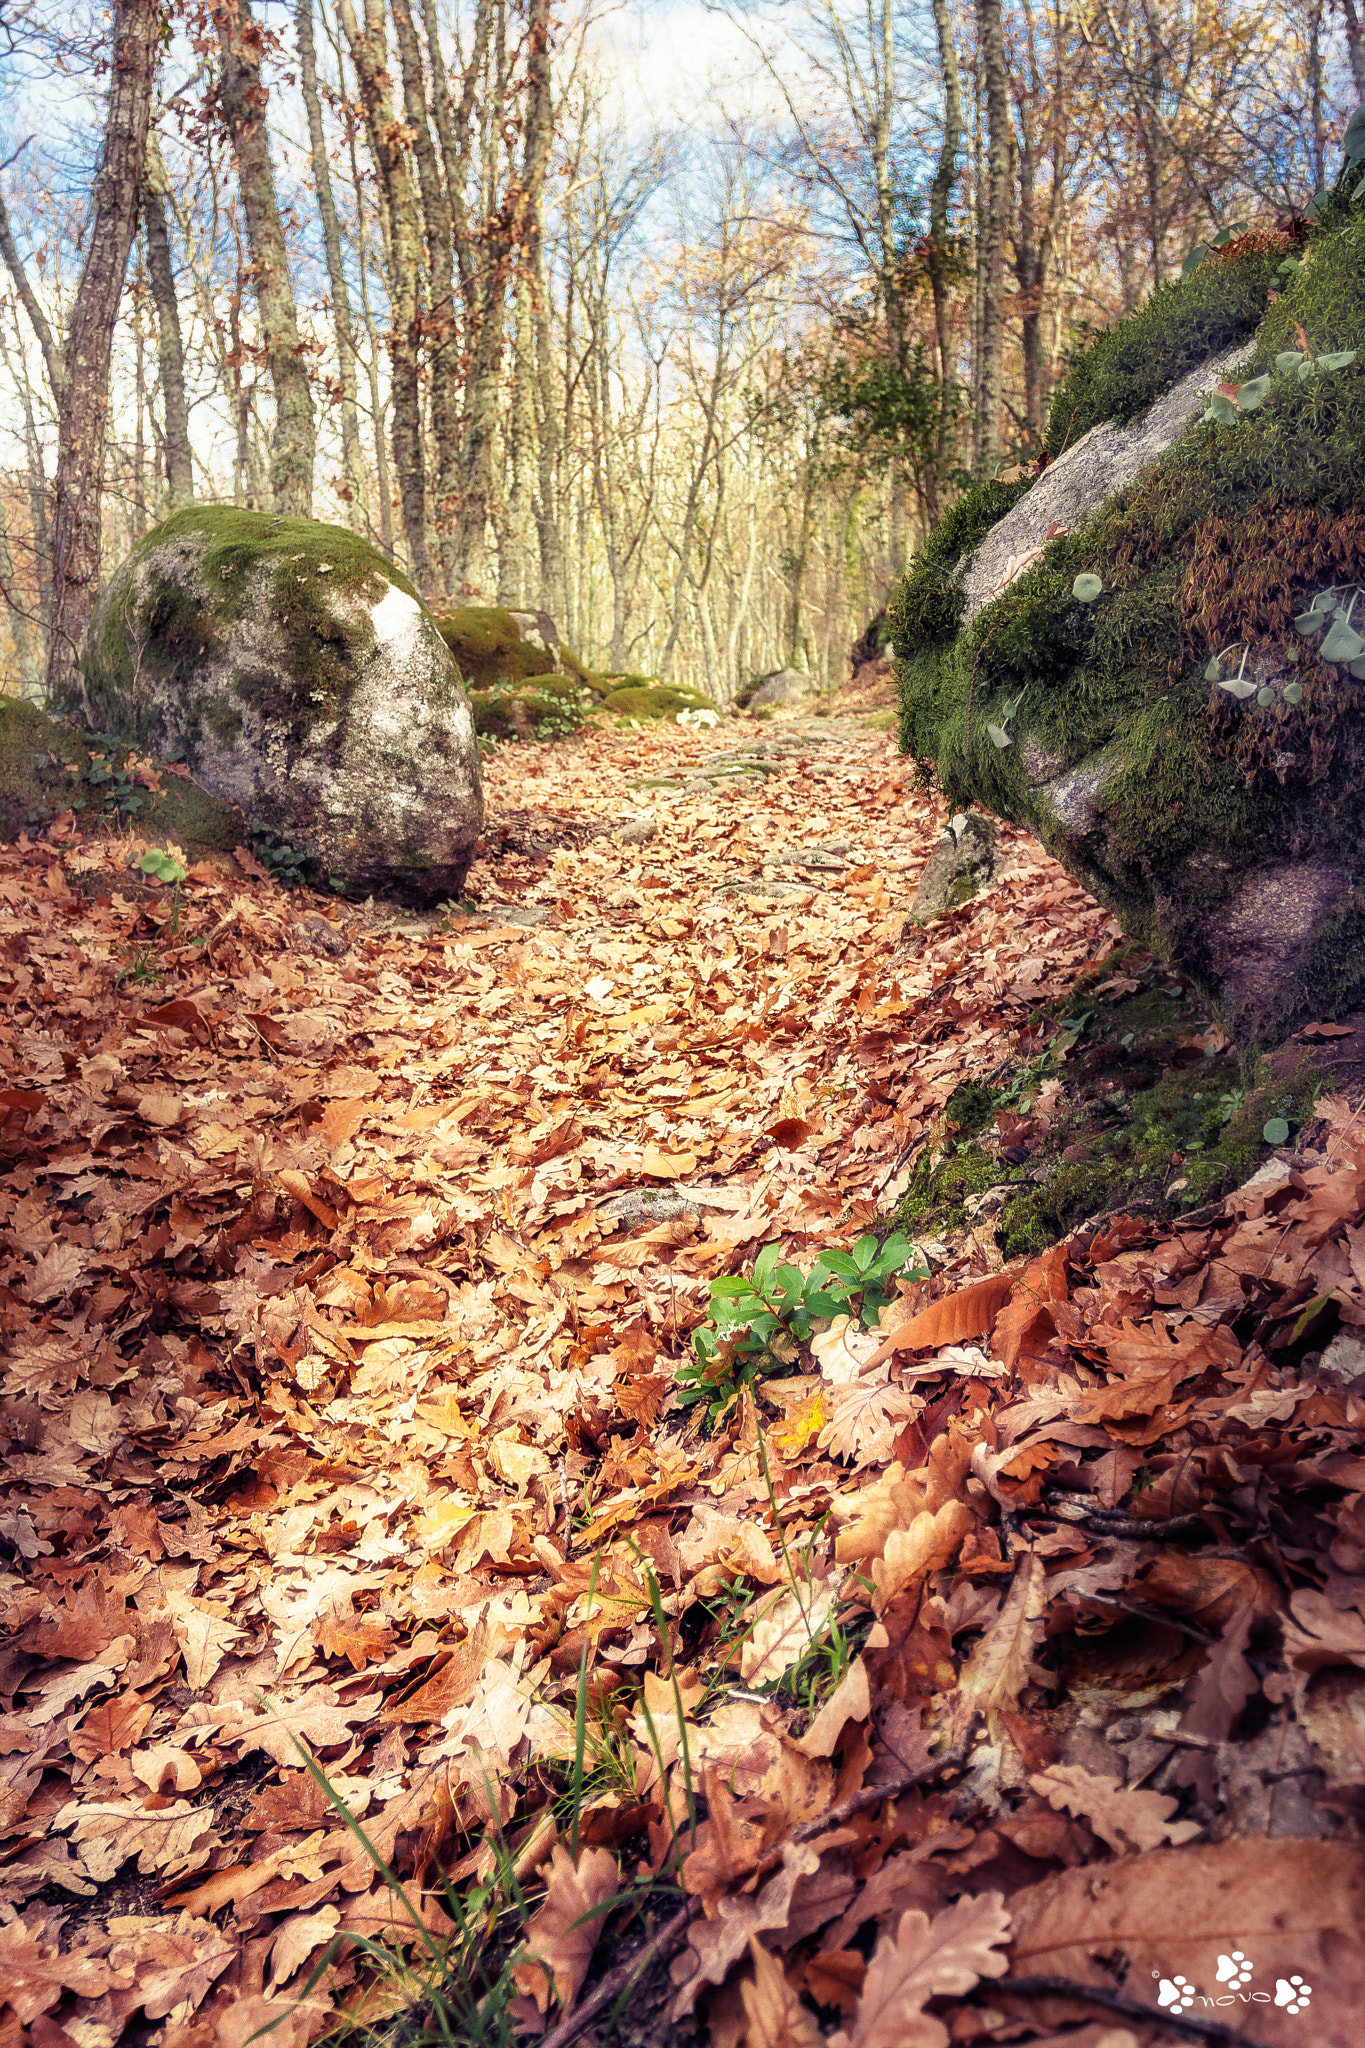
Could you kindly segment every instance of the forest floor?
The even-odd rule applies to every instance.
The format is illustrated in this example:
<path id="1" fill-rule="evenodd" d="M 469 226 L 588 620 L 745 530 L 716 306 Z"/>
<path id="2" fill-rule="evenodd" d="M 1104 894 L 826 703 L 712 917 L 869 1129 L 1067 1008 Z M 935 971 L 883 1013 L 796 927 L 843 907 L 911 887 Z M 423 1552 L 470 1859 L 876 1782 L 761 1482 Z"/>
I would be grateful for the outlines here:
<path id="1" fill-rule="evenodd" d="M 761 2048 L 943 2048 L 949 2040 L 1140 2048 L 1196 2039 L 1346 2048 L 1360 2039 L 1365 1893 L 1365 1142 L 1339 1096 L 1245 1189 L 1174 1225 L 1133 1206 L 1007 1264 L 991 1223 L 964 1215 L 854 1320 L 810 1331 L 790 1309 L 818 1256 L 865 1262 L 926 1158 L 953 1146 L 943 1112 L 964 1084 L 1032 1076 L 995 1138 L 1036 1143 L 1079 1035 L 1038 1024 L 1116 944 L 1115 924 L 1021 834 L 988 893 L 905 940 L 904 913 L 945 820 L 874 719 L 839 716 L 697 733 L 670 728 L 501 750 L 487 768 L 488 827 L 465 905 L 423 920 L 283 893 L 250 862 L 193 868 L 178 905 L 131 875 L 127 837 L 81 838 L 69 819 L 0 853 L 0 1425 L 0 2048 L 240 2048 L 264 2025 L 288 2048 L 324 2030 L 339 1996 L 398 2041 L 569 2038 Z M 704 1431 L 673 1375 L 769 1244 L 788 1262 L 778 1368 Z M 745 1365 L 743 1334 L 713 1350 L 712 1391 Z M 1172 1062 L 1214 1053 L 1194 1020 Z M 410 1959 L 380 1975 L 366 1942 Z"/>

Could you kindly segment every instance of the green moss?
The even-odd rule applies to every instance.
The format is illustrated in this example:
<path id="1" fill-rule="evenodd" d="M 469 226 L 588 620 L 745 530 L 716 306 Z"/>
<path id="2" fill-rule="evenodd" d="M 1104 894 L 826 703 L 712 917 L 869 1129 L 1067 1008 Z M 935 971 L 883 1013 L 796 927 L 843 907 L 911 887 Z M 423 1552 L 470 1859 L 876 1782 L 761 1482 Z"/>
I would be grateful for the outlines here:
<path id="1" fill-rule="evenodd" d="M 1054 458 L 1101 421 L 1129 422 L 1203 361 L 1253 334 L 1264 314 L 1276 269 L 1289 245 L 1287 237 L 1246 237 L 1241 244 L 1270 241 L 1273 247 L 1252 247 L 1244 254 L 1210 255 L 1189 277 L 1157 290 L 1137 313 L 1091 338 L 1077 355 L 1052 401 L 1044 448 Z"/>
<path id="2" fill-rule="evenodd" d="M 488 690 L 500 685 L 513 688 L 525 680 L 557 671 L 554 655 L 524 639 L 516 621 L 505 607 L 464 606 L 451 613 L 435 614 L 435 624 L 471 690 Z"/>
<path id="3" fill-rule="evenodd" d="M 673 718 L 680 712 L 693 709 L 717 709 L 712 700 L 699 692 L 674 685 L 629 681 L 625 686 L 613 688 L 603 700 L 604 709 L 615 715 L 641 719 Z"/>
<path id="4" fill-rule="evenodd" d="M 1262 1127 L 1271 1116 L 1284 1115 L 1295 1133 L 1307 1119 L 1324 1075 L 1308 1060 L 1279 1073 L 1263 1058 L 1245 1081 L 1234 1047 L 1207 1053 L 1199 1043 L 1210 1022 L 1196 998 L 1153 956 L 1131 945 L 1117 951 L 1054 1004 L 1036 1014 L 1024 1041 L 1039 1048 L 993 1084 L 965 1084 L 950 1100 L 894 1218 L 899 1226 L 922 1236 L 966 1228 L 972 1196 L 998 1189 L 993 1216 L 998 1246 L 1008 1258 L 1036 1252 L 1094 1216 L 1134 1206 L 1146 1214 L 1175 1220 L 1241 1184 L 1268 1153 Z M 1003 1111 L 1014 1121 L 999 1126 L 1017 1150 L 1012 1160 L 981 1141 Z M 1033 1119 L 1041 1100 L 1049 1101 L 1046 1126 Z"/>
<path id="5" fill-rule="evenodd" d="M 343 720 L 354 677 L 354 659 L 374 646 L 374 631 L 364 606 L 377 602 L 391 583 L 416 599 L 416 590 L 363 537 L 342 526 L 259 514 L 225 506 L 186 507 L 148 533 L 120 572 L 102 612 L 98 636 L 83 656 L 84 712 L 96 727 L 140 739 L 146 680 L 185 686 L 201 660 L 221 655 L 229 629 L 255 602 L 263 564 L 269 580 L 268 610 L 283 632 L 290 688 L 283 693 L 268 674 L 244 678 L 245 695 L 257 700 L 266 714 L 301 734 L 318 718 Z M 155 552 L 181 541 L 192 545 L 199 595 L 188 577 L 179 581 L 155 570 L 143 579 L 138 567 Z M 329 596 L 338 589 L 356 592 L 365 602 L 344 619 L 337 618 Z M 82 710 L 75 702 L 57 709 Z"/>
<path id="6" fill-rule="evenodd" d="M 518 690 L 495 689 L 470 695 L 476 733 L 483 737 L 508 742 L 570 738 L 582 725 L 586 712 L 583 693 L 575 679 L 556 676 L 536 679 L 537 688 Z"/>
<path id="7" fill-rule="evenodd" d="M 73 809 L 83 829 L 112 829 L 123 821 L 105 815 L 104 785 L 93 785 L 86 779 L 100 747 L 87 736 L 20 700 L 0 696 L 0 840 L 11 841 L 24 831 L 39 832 L 57 815 Z M 162 770 L 163 793 L 146 797 L 132 822 L 138 834 L 155 842 L 180 844 L 193 861 L 249 843 L 248 823 L 237 809 L 208 795 L 197 785 Z M 119 764 L 126 756 L 126 749 L 115 749 L 112 759 Z"/>
<path id="8" fill-rule="evenodd" d="M 952 573 L 960 557 L 972 551 L 1028 488 L 1027 478 L 1010 484 L 992 482 L 969 485 L 933 531 L 915 557 L 897 591 L 890 610 L 891 632 L 897 650 L 906 658 L 953 638 L 960 625 L 965 599 Z"/>

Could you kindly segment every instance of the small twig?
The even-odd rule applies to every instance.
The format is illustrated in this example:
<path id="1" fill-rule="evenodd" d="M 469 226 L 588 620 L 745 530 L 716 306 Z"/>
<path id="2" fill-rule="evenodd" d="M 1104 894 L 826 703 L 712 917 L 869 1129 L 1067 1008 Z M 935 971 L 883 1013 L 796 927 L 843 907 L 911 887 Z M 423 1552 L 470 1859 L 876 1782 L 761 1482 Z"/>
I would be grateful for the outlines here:
<path id="1" fill-rule="evenodd" d="M 1188 1637 L 1204 1647 L 1211 1647 L 1216 1638 L 1172 1615 L 1144 1609 L 1115 1595 L 1098 1592 L 1087 1592 L 1083 1597 L 1099 1604 L 1108 1605 L 1132 1615 L 1167 1627 Z"/>
<path id="2" fill-rule="evenodd" d="M 1108 1536 L 1162 1538 L 1199 1528 L 1208 1529 L 1203 1514 L 1187 1514 L 1159 1520 L 1134 1517 L 1117 1510 L 1083 1506 L 1069 1497 L 1063 1497 L 1049 1507 L 1049 1512 L 1069 1525 L 1085 1524 L 1092 1526 L 1097 1535 Z"/>
<path id="3" fill-rule="evenodd" d="M 1234 2044 L 1239 2048 L 1260 2048 L 1260 2044 L 1240 2030 L 1235 2032 L 1221 2022 L 1195 2018 L 1137 2001 L 1107 1988 L 1076 1983 L 1063 1977 L 1045 1976 L 1016 1977 L 1004 1976 L 993 1980 L 985 1980 L 979 1988 L 985 1991 L 1001 1990 L 1031 1995 L 1068 1997 L 1098 2005 L 1108 2010 L 1165 2027 L 1195 2039 Z"/>
<path id="4" fill-rule="evenodd" d="M 607 1974 L 590 1995 L 543 2037 L 540 2048 L 568 2048 L 609 2007 L 628 1992 L 635 1980 L 655 1961 L 668 1962 L 683 1946 L 688 1926 L 702 1912 L 702 1900 L 698 1896 L 687 1903 L 632 1958 Z"/>

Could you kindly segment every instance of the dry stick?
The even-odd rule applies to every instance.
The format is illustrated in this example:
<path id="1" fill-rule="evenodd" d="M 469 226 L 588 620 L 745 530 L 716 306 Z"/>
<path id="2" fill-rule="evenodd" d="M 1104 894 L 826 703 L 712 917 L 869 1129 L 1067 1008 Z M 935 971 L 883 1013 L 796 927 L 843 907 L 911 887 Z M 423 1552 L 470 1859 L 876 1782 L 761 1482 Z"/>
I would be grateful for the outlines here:
<path id="1" fill-rule="evenodd" d="M 688 1926 L 703 1911 L 701 1898 L 690 1899 L 633 1957 L 606 1975 L 595 1989 L 542 2040 L 538 2048 L 567 2048 L 613 2004 L 654 1961 L 668 1961 L 682 1948 Z M 962 1765 L 973 1729 L 969 1728 L 950 1751 L 886 1783 L 866 1788 L 793 1830 L 788 1840 L 799 1843 L 839 1825 L 861 1813 Z"/>
<path id="2" fill-rule="evenodd" d="M 984 1991 L 1008 1991 L 1026 1995 L 1061 1996 L 1089 2002 L 1123 2015 L 1157 2024 L 1192 2038 L 1222 2043 L 1235 2044 L 1235 2048 L 1259 2048 L 1259 2044 L 1241 2031 L 1234 2031 L 1220 2022 L 1190 2017 L 1171 2011 L 1163 2011 L 1106 1988 L 1076 1983 L 1062 1977 L 1048 1976 L 1013 1977 L 1009 1975 L 983 1982 L 979 1988 Z"/>

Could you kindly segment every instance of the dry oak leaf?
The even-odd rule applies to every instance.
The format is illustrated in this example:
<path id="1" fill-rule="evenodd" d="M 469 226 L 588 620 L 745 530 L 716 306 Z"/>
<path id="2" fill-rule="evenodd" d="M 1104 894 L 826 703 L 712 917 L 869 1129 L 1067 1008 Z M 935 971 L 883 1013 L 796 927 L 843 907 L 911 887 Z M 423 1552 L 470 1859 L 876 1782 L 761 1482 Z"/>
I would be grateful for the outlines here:
<path id="1" fill-rule="evenodd" d="M 316 1912 L 296 1914 L 283 1923 L 276 1934 L 270 1952 L 271 1976 L 277 1986 L 287 1983 L 317 1951 L 334 1938 L 340 1919 L 339 1908 L 326 1905 Z"/>
<path id="2" fill-rule="evenodd" d="M 1006 1957 L 997 1950 L 1009 1938 L 1010 1920 L 999 1892 L 960 1900 L 930 1921 L 924 1913 L 912 1909 L 903 1914 L 895 1937 L 883 1934 L 868 1966 L 852 2031 L 831 2036 L 830 2048 L 948 2048 L 948 2028 L 922 2009 L 931 1996 L 963 1996 L 983 1977 L 1003 1976 L 1009 1966 Z"/>
<path id="3" fill-rule="evenodd" d="M 138 1997 L 148 2022 L 164 2018 L 178 2006 L 199 2007 L 213 1984 L 241 1954 L 240 1940 L 201 1919 L 179 1921 L 174 1927 L 158 1926 L 147 1936 L 135 1936 L 127 1942 L 115 1942 L 110 1958 L 121 1966 L 135 1966 Z"/>
<path id="4" fill-rule="evenodd" d="M 852 1460 L 858 1469 L 888 1462 L 899 1431 L 924 1408 L 924 1399 L 899 1386 L 870 1384 L 865 1380 L 833 1386 L 828 1397 L 829 1419 L 818 1435 L 818 1447 L 836 1458 Z"/>
<path id="5" fill-rule="evenodd" d="M 136 1855 L 140 1874 L 177 1876 L 204 1865 L 214 1844 L 212 1809 L 196 1810 L 182 1800 L 154 1813 L 128 1801 L 84 1802 L 76 1800 L 61 1808 L 51 1824 L 59 1831 L 72 1830 L 71 1840 L 79 1845 L 89 1876 L 99 1884 L 113 1877 L 125 1862 Z"/>
<path id="6" fill-rule="evenodd" d="M 582 1848 L 576 1864 L 566 1848 L 557 1842 L 553 1848 L 546 1896 L 526 1927 L 526 1957 L 515 1965 L 513 1974 L 519 1993 L 533 2000 L 541 2016 L 547 2013 L 552 1996 L 563 2009 L 571 2005 L 584 1980 L 604 1921 L 604 1909 L 621 1887 L 616 1858 L 604 1848 Z"/>
<path id="7" fill-rule="evenodd" d="M 1291 1618 L 1284 1623 L 1284 1647 L 1287 1663 L 1305 1675 L 1332 1665 L 1351 1665 L 1365 1670 L 1365 1618 L 1356 1607 L 1337 1609 L 1326 1595 L 1310 1588 L 1299 1588 L 1291 1597 Z"/>
<path id="8" fill-rule="evenodd" d="M 751 1934 L 749 1944 L 754 1970 L 753 1980 L 741 1983 L 740 1993 L 747 2022 L 744 2048 L 822 2048 L 823 2037 L 813 2014 L 802 2006 L 780 1963 Z"/>
<path id="9" fill-rule="evenodd" d="M 679 1992 L 669 2012 L 674 2024 L 681 2024 L 693 2009 L 700 1992 L 708 1985 L 719 1985 L 746 1948 L 751 1935 L 786 1927 L 796 1884 L 819 1869 L 820 1857 L 810 1846 L 786 1842 L 782 1851 L 783 1867 L 773 1875 L 756 1895 L 743 1894 L 718 1897 L 715 1917 L 694 1922 L 688 1933 L 687 1946 L 671 1965 L 670 1975 Z"/>
<path id="10" fill-rule="evenodd" d="M 1000 1614 L 978 1642 L 960 1673 L 958 1692 L 984 1709 L 991 1740 L 1000 1740 L 1001 1710 L 1016 1708 L 1021 1690 L 1032 1678 L 1032 1656 L 1041 1639 L 1046 1598 L 1043 1558 L 1028 1552 L 1021 1556 Z"/>
<path id="11" fill-rule="evenodd" d="M 752 1620 L 741 1649 L 740 1672 L 744 1685 L 762 1685 L 777 1681 L 823 1633 L 837 1597 L 838 1583 L 834 1582 L 800 1584 L 799 1592 L 788 1590 L 766 1596 L 755 1604 Z"/>
<path id="12" fill-rule="evenodd" d="M 1180 1974 L 1209 1990 L 1216 1954 L 1239 1946 L 1255 1963 L 1254 1984 L 1264 1989 L 1296 1972 L 1312 1989 L 1311 2023 L 1271 2034 L 1272 2008 L 1260 2006 L 1256 2037 L 1318 2048 L 1360 2048 L 1360 2015 L 1365 2008 L 1365 1949 L 1359 1938 L 1365 1919 L 1365 1845 L 1357 1839 L 1263 1838 L 1163 1849 L 1061 1872 L 1011 1896 L 1011 1967 L 1017 1976 L 1048 1975 L 1112 1989 L 1117 1974 L 1131 1987 L 1146 1983 L 1155 2006 L 1155 1980 Z M 1235 2029 L 1239 2007 L 1226 2015 Z"/>
<path id="13" fill-rule="evenodd" d="M 1116 1778 L 1100 1776 L 1079 1765 L 1057 1764 L 1030 1776 L 1029 1785 L 1055 1808 L 1085 1819 L 1116 1854 L 1149 1850 L 1166 1843 L 1176 1846 L 1194 1839 L 1203 1832 L 1197 1821 L 1172 1821 L 1179 1799 L 1149 1789 L 1124 1787 Z"/>
<path id="14" fill-rule="evenodd" d="M 826 1759 L 838 1749 L 844 1725 L 868 1720 L 871 1710 L 869 1680 L 863 1660 L 860 1654 L 850 1665 L 843 1679 L 816 1715 L 806 1733 L 796 1744 L 805 1756 Z"/>
<path id="15" fill-rule="evenodd" d="M 241 1757 L 260 1749 L 272 1757 L 279 1764 L 296 1768 L 301 1761 L 299 1743 L 319 1749 L 349 1742 L 353 1725 L 372 1720 L 381 1704 L 383 1695 L 376 1691 L 343 1707 L 337 1704 L 324 1688 L 316 1687 L 302 1699 L 278 1709 L 271 1709 L 258 1719 L 242 1721 L 223 1730 L 223 1741 L 238 1746 Z"/>
<path id="16" fill-rule="evenodd" d="M 24 1918 L 16 1918 L 0 1928 L 0 1996 L 11 2007 L 20 2024 L 27 2026 L 58 2003 L 67 1989 L 84 1998 L 99 1998 L 112 1987 L 125 1988 L 133 1982 L 133 1972 L 119 1973 L 110 1962 L 75 1953 L 58 1954 L 55 1939 L 48 1942 L 29 1928 Z"/>
<path id="17" fill-rule="evenodd" d="M 947 1501 L 934 1513 L 921 1512 L 907 1528 L 890 1530 L 881 1556 L 871 1561 L 871 1574 L 876 1591 L 875 1610 L 881 1613 L 893 1597 L 930 1572 L 944 1569 L 957 1555 L 968 1532 L 976 1526 L 976 1516 L 963 1501 Z"/>

